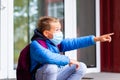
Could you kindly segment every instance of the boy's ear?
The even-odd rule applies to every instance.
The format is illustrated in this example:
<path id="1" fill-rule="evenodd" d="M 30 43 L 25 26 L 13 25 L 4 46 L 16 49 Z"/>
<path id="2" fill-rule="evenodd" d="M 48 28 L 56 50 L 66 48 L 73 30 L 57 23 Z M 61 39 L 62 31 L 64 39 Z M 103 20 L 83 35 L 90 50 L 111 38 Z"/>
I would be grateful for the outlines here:
<path id="1" fill-rule="evenodd" d="M 44 29 L 43 34 L 45 37 L 48 37 L 48 33 L 46 29 L 45 31 Z"/>

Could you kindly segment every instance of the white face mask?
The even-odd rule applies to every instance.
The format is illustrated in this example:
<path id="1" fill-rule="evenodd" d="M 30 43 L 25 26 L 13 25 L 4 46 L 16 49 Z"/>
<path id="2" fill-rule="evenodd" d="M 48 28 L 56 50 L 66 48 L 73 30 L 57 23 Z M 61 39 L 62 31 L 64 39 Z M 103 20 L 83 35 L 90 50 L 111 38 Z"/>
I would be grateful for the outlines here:
<path id="1" fill-rule="evenodd" d="M 60 44 L 63 39 L 63 33 L 62 32 L 58 32 L 53 34 L 53 39 L 50 39 L 50 41 L 51 41 L 56 45 Z"/>

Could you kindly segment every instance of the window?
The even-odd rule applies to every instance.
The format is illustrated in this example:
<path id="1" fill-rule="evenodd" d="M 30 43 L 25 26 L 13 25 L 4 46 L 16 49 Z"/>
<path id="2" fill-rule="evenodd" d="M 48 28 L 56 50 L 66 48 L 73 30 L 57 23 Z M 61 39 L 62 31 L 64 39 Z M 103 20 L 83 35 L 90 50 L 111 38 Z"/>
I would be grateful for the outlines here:
<path id="1" fill-rule="evenodd" d="M 78 37 L 83 36 L 92 35 L 96 35 L 96 26 L 95 11 L 95 0 L 77 0 L 77 35 Z M 95 45 L 93 46 L 89 46 L 91 47 L 81 49 L 77 51 L 77 58 L 78 60 L 86 63 L 88 67 L 96 67 L 96 47 Z"/>
<path id="2" fill-rule="evenodd" d="M 28 0 L 14 0 L 14 64 L 15 62 L 14 68 L 16 68 L 17 64 L 16 66 L 19 55 L 20 52 L 23 47 L 28 44 L 28 25 L 29 27 L 28 22 L 29 22 L 28 13 Z"/>
<path id="3" fill-rule="evenodd" d="M 48 15 L 57 17 L 61 19 L 63 19 L 64 9 L 63 10 L 64 5 L 63 7 L 63 2 L 60 2 L 56 3 L 49 3 L 48 6 Z"/>
<path id="4" fill-rule="evenodd" d="M 20 51 L 29 43 L 31 38 L 33 34 L 33 32 L 36 26 L 36 23 L 39 17 L 42 16 L 51 16 L 55 17 L 60 18 L 62 24 L 63 24 L 64 12 L 64 1 L 62 0 L 14 0 L 14 68 L 16 68 L 17 64 Z"/>

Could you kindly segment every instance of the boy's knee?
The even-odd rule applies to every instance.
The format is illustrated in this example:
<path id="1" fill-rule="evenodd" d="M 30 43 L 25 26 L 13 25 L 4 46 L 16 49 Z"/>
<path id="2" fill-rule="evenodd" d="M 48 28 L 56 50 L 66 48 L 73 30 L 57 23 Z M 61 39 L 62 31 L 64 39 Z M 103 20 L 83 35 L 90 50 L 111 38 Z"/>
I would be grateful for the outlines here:
<path id="1" fill-rule="evenodd" d="M 47 80 L 56 80 L 58 69 L 57 65 L 49 64 L 45 64 L 45 65 L 37 70 L 35 77 L 36 80 L 42 80 L 40 79 L 44 80 L 42 79 Z"/>
<path id="2" fill-rule="evenodd" d="M 48 64 L 44 65 L 45 70 L 44 68 L 44 73 L 50 74 L 53 73 L 51 74 L 56 73 L 58 72 L 58 66 L 53 64 Z"/>
<path id="3" fill-rule="evenodd" d="M 86 64 L 85 64 L 82 62 L 80 62 L 80 69 L 78 71 L 80 74 L 84 76 L 87 70 L 87 68 Z"/>

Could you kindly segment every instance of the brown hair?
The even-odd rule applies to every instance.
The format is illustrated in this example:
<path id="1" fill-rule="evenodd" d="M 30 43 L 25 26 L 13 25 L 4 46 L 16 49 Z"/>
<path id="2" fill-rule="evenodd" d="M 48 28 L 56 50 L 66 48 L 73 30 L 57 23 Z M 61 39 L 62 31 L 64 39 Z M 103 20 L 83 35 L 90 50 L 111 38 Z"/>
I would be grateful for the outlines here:
<path id="1" fill-rule="evenodd" d="M 52 17 L 48 16 L 44 16 L 39 18 L 37 28 L 40 33 L 43 33 L 44 30 L 50 30 L 50 23 L 53 22 L 59 22 L 59 19 L 57 18 Z"/>

